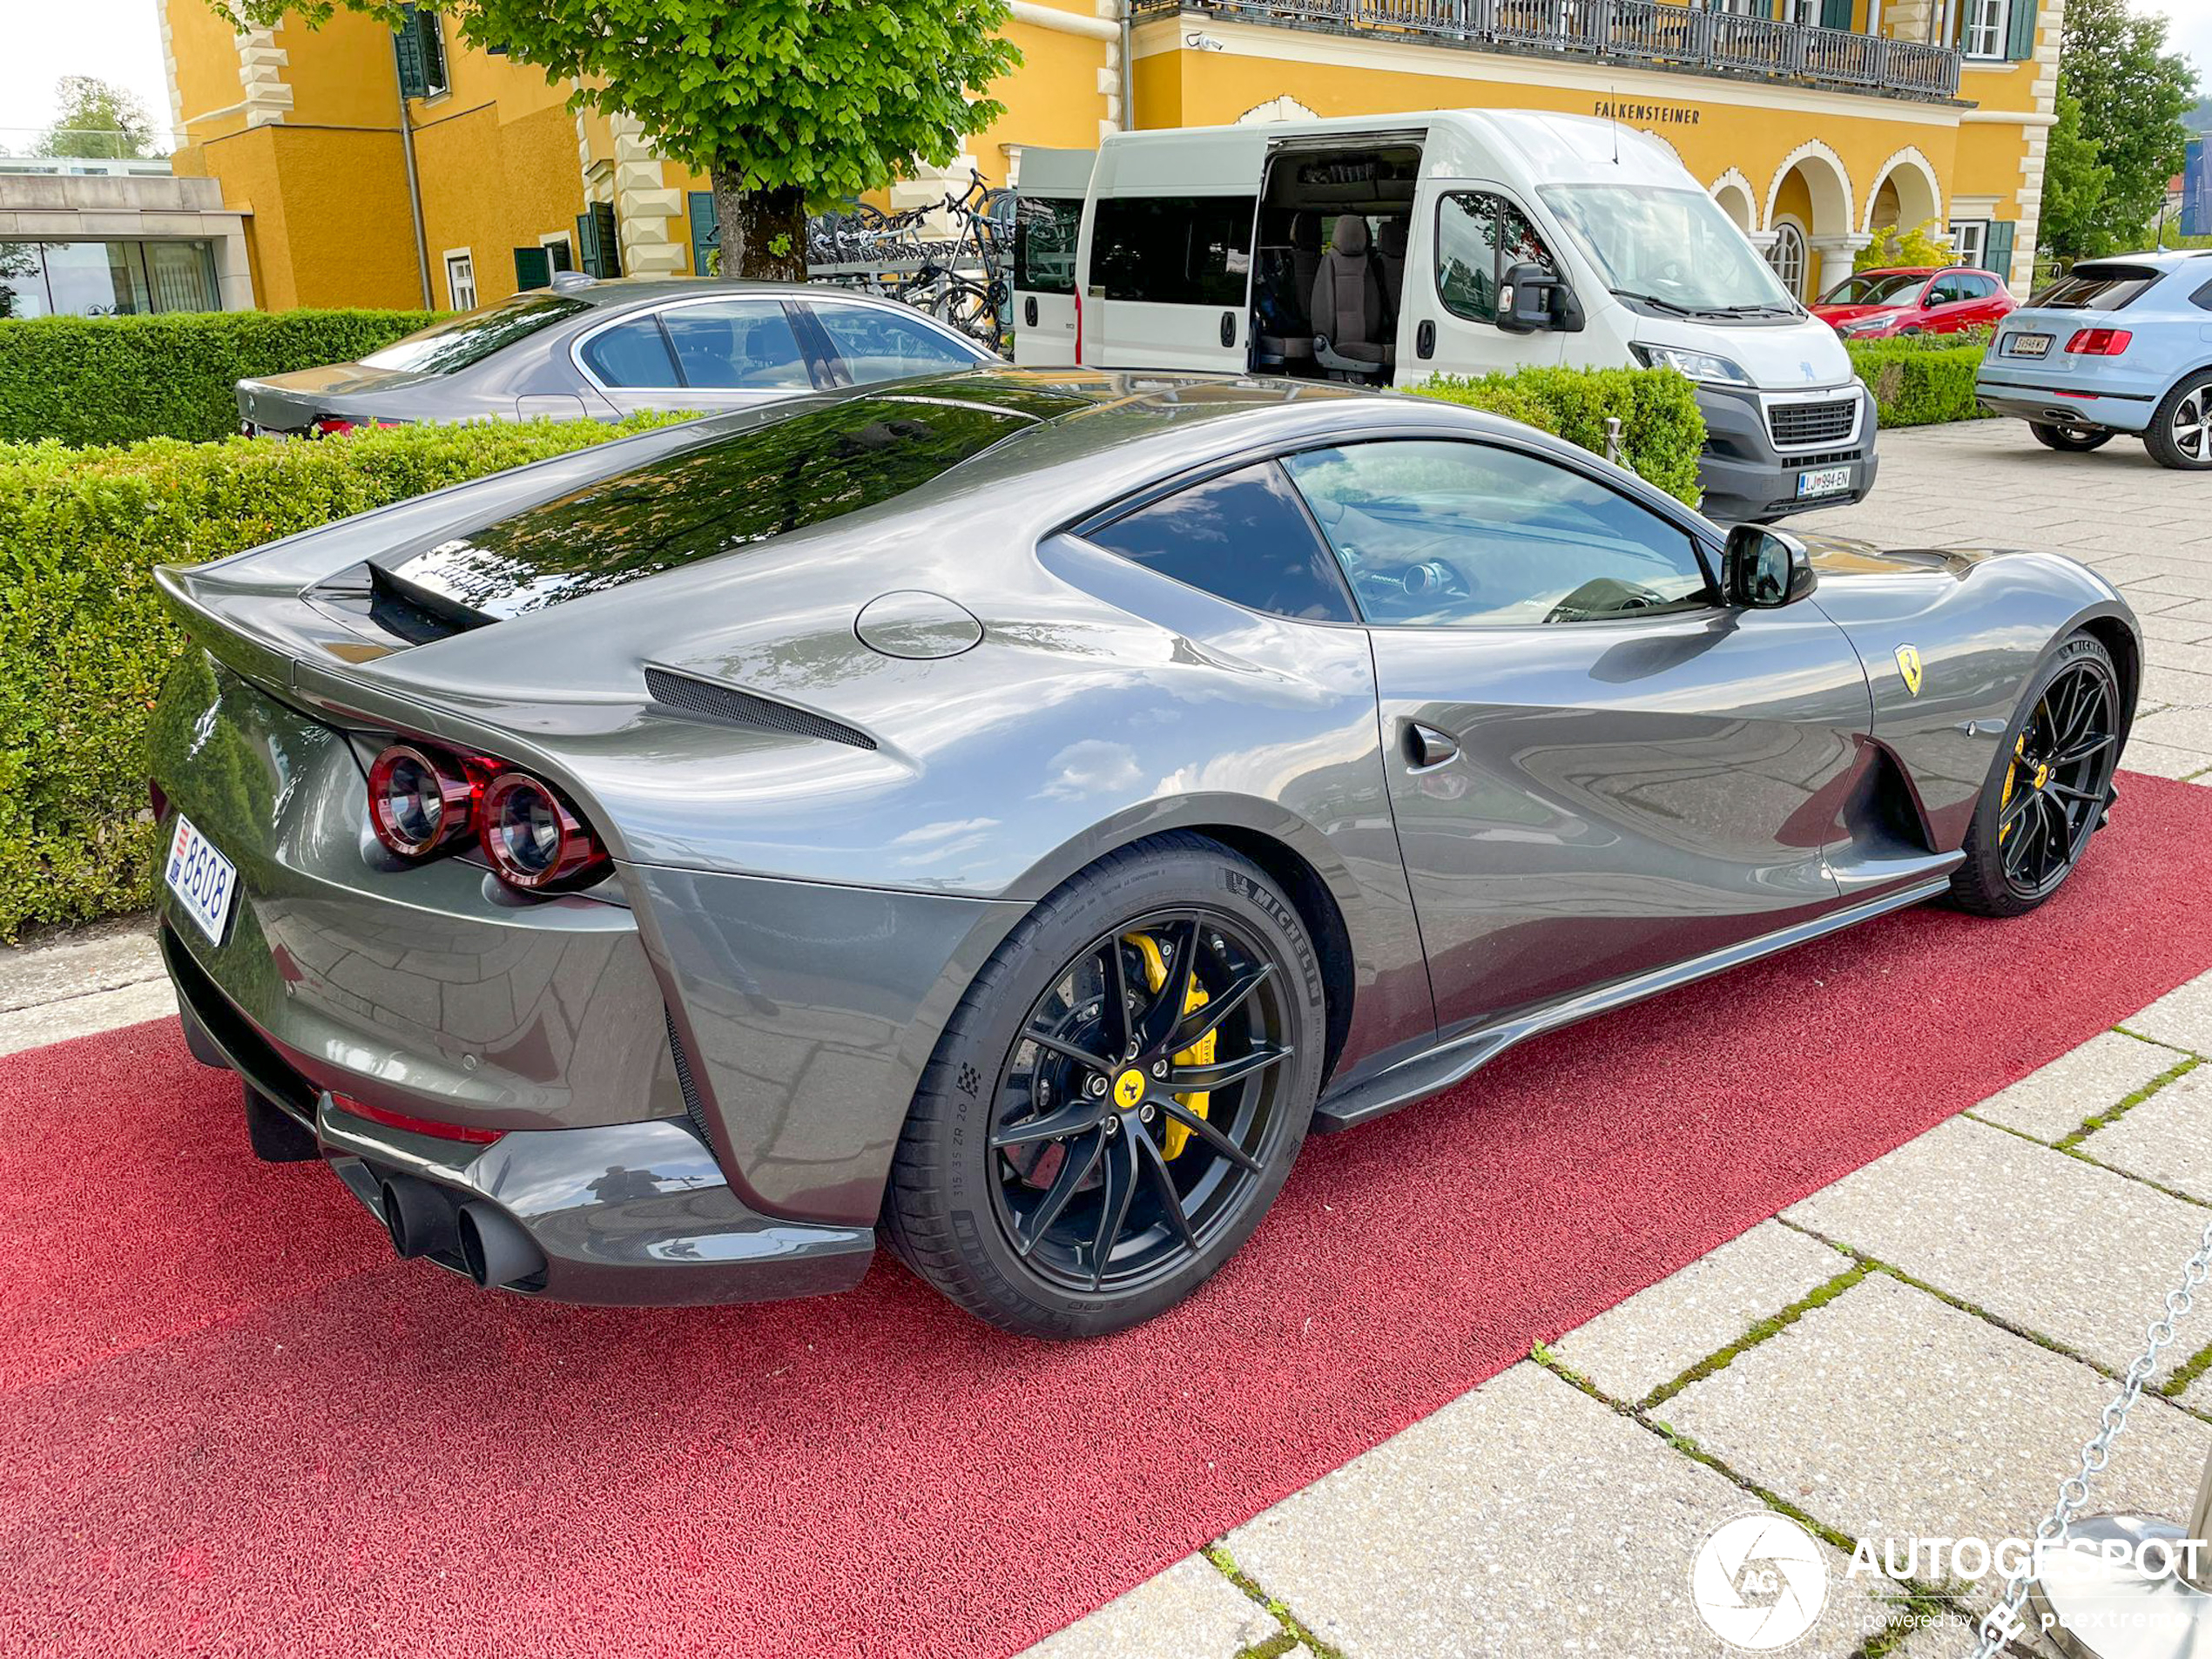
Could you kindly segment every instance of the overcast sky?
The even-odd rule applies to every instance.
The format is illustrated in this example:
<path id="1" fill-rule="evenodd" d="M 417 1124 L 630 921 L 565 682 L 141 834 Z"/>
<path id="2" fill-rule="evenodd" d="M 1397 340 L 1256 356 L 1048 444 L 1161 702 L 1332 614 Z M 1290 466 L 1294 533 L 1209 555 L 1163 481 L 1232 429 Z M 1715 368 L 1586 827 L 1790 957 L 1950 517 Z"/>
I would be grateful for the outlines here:
<path id="1" fill-rule="evenodd" d="M 158 127 L 165 129 L 170 118 L 157 19 L 157 0 L 64 0 L 63 3 L 39 3 L 37 0 L 0 0 L 14 15 L 7 24 L 5 52 L 0 52 L 0 145 L 21 152 L 34 132 L 54 118 L 54 83 L 61 76 L 84 73 L 118 83 L 136 92 Z M 2193 58 L 2206 91 L 2212 92 L 2212 0 L 2131 0 L 2138 10 L 2166 16 L 2173 44 Z"/>

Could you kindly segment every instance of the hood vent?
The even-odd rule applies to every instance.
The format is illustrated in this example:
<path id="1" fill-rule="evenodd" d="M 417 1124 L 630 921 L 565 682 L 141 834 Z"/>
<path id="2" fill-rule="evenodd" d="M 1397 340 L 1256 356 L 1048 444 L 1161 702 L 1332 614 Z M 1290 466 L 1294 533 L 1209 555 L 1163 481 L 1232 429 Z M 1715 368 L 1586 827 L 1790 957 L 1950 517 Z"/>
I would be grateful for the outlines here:
<path id="1" fill-rule="evenodd" d="M 655 702 L 692 716 L 732 725 L 774 732 L 873 751 L 879 746 L 875 739 L 859 729 L 772 699 L 648 665 L 644 671 L 647 691 Z"/>

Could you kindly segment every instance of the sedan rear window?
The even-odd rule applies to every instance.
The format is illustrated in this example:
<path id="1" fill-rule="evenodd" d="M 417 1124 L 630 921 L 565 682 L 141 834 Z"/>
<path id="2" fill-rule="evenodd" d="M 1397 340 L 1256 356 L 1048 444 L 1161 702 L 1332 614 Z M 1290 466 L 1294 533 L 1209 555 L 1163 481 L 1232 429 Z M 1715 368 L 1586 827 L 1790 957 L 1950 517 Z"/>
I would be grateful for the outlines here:
<path id="1" fill-rule="evenodd" d="M 2045 309 L 2121 310 L 2156 283 L 2160 273 L 2144 266 L 2103 264 L 2083 264 L 2060 279 L 2030 301 L 2031 307 Z"/>
<path id="2" fill-rule="evenodd" d="M 432 374 L 449 374 L 471 366 L 499 350 L 589 308 L 583 302 L 551 294 L 527 293 L 432 325 L 359 360 L 368 368 Z"/>

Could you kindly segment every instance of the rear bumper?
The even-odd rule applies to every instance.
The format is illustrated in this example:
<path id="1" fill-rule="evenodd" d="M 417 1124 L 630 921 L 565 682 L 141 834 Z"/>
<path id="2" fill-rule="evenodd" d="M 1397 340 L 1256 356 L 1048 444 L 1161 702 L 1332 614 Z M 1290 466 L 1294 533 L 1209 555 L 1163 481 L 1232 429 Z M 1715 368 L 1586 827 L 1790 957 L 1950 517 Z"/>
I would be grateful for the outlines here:
<path id="1" fill-rule="evenodd" d="M 2081 425 L 2137 435 L 2148 428 L 2157 400 L 2149 395 L 2091 391 L 2085 388 L 2061 388 L 2027 381 L 1982 378 L 1976 382 L 1976 399 L 1993 413 L 2038 422 Z"/>
<path id="2" fill-rule="evenodd" d="M 257 1026 L 219 988 L 171 928 L 161 938 L 190 1048 L 201 1060 L 228 1066 L 309 1130 L 334 1174 L 381 1224 L 384 1183 L 405 1176 L 428 1184 L 450 1205 L 488 1203 L 525 1232 L 544 1259 L 543 1271 L 513 1288 L 553 1300 L 608 1305 L 722 1304 L 836 1292 L 858 1284 L 873 1254 L 873 1229 L 802 1223 L 762 1215 L 738 1199 L 699 1133 L 687 1121 L 663 1119 L 577 1129 L 513 1131 L 484 1146 L 380 1125 L 350 1112 L 300 1069 L 302 1058 Z M 445 1250 L 427 1259 L 461 1272 L 459 1256 Z"/>

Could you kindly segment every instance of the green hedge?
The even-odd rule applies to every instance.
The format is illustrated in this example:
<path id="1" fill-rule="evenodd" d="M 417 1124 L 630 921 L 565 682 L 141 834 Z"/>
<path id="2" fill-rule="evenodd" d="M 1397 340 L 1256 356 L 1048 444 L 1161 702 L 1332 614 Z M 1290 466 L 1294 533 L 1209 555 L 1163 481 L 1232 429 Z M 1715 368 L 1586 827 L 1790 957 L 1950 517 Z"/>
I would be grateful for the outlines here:
<path id="1" fill-rule="evenodd" d="M 1946 337 L 1921 336 L 1846 344 L 1856 373 L 1875 395 L 1881 428 L 1891 428 L 1979 418 L 1984 414 L 1974 399 L 1974 378 L 1985 354 L 1985 343 L 1950 344 Z"/>
<path id="2" fill-rule="evenodd" d="M 236 432 L 239 420 L 232 388 L 237 380 L 353 361 L 426 325 L 434 314 L 417 311 L 301 310 L 279 314 L 249 312 L 100 318 L 53 317 L 0 321 L 0 443 L 53 439 L 70 445 L 116 444 L 157 437 L 212 441 Z"/>
<path id="3" fill-rule="evenodd" d="M 1531 368 L 1480 378 L 1439 377 L 1411 388 L 1416 393 L 1486 410 L 1536 427 L 1599 455 L 1606 453 L 1606 419 L 1616 415 L 1621 422 L 1621 462 L 1644 479 L 1694 507 L 1699 502 L 1698 463 L 1706 430 L 1691 381 L 1672 369 Z"/>
<path id="4" fill-rule="evenodd" d="M 616 428 L 589 422 L 402 428 L 312 442 L 152 441 L 130 447 L 71 450 L 56 443 L 0 446 L 0 941 L 37 924 L 82 921 L 139 907 L 148 900 L 153 834 L 145 795 L 144 748 L 150 709 L 179 644 L 152 585 L 152 566 L 209 560 L 441 487 L 685 417 L 644 415 Z"/>

